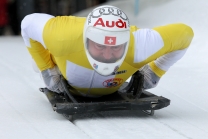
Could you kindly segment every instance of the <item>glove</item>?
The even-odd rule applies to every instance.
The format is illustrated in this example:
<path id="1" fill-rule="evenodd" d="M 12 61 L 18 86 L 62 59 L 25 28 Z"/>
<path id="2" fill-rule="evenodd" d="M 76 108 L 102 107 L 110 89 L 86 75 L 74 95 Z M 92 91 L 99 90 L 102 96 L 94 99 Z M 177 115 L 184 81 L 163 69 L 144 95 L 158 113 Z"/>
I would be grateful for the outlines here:
<path id="1" fill-rule="evenodd" d="M 156 87 L 160 79 L 161 78 L 157 76 L 152 70 L 149 66 L 148 64 L 144 66 L 138 71 L 142 72 L 140 73 L 144 75 L 144 83 L 143 85 L 144 89 L 150 89 Z"/>
<path id="2" fill-rule="evenodd" d="M 61 74 L 57 66 L 54 67 L 49 69 L 47 69 L 41 72 L 42 77 L 45 84 L 48 89 L 54 92 L 59 93 L 64 92 L 64 87 L 61 82 Z"/>

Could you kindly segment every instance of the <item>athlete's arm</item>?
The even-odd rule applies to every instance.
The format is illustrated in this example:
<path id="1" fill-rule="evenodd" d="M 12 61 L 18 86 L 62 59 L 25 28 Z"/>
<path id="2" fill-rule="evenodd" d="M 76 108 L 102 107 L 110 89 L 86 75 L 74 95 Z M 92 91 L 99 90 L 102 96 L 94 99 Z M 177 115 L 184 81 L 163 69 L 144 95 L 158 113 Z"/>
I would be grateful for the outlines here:
<path id="1" fill-rule="evenodd" d="M 176 62 L 184 55 L 187 49 L 190 44 L 193 37 L 193 32 L 191 28 L 186 25 L 182 24 L 170 24 L 172 25 L 163 26 L 151 29 L 140 29 L 134 32 L 133 32 L 135 40 L 135 53 L 134 62 L 137 63 L 149 63 L 149 65 L 153 72 L 159 77 L 160 77 Z"/>
<path id="2" fill-rule="evenodd" d="M 180 59 L 183 57 L 191 42 L 194 35 L 193 30 L 188 26 L 184 24 L 170 24 L 170 25 L 158 27 L 153 29 L 155 30 L 159 33 L 163 40 L 166 53 L 166 54 L 160 57 L 154 61 L 149 64 L 151 68 L 158 76 L 162 76 L 170 67 Z"/>
<path id="3" fill-rule="evenodd" d="M 43 30 L 46 23 L 46 22 L 52 18 L 53 18 L 53 16 L 46 14 L 41 14 L 36 13 L 28 15 L 22 20 L 21 27 L 21 33 L 26 46 L 29 52 L 34 60 L 40 71 L 41 71 L 54 67 L 55 64 L 54 63 L 49 52 L 44 43 L 43 38 Z"/>

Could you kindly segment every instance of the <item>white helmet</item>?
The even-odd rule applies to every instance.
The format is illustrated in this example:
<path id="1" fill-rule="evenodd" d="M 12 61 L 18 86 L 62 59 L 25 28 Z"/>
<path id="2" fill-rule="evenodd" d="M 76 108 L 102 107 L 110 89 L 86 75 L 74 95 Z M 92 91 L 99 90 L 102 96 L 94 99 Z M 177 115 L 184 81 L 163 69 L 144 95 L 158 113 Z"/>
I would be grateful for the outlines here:
<path id="1" fill-rule="evenodd" d="M 84 45 L 86 52 L 87 57 L 92 67 L 100 74 L 105 76 L 110 75 L 114 72 L 116 72 L 124 60 L 127 52 L 128 50 L 129 41 L 130 37 L 130 25 L 129 20 L 125 13 L 121 10 L 118 8 L 113 6 L 105 5 L 106 6 L 101 6 L 94 9 L 87 17 L 86 22 L 84 28 L 83 37 L 84 41 Z"/>

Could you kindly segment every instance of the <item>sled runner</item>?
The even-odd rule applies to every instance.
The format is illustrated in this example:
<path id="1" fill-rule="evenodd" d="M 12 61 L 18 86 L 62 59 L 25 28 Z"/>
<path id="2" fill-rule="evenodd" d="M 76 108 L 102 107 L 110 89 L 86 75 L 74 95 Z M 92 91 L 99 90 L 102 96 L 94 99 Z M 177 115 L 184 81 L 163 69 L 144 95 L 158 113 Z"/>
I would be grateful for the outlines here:
<path id="1" fill-rule="evenodd" d="M 170 100 L 164 97 L 155 95 L 142 89 L 143 81 L 143 76 L 140 72 L 136 72 L 132 77 L 129 83 L 125 82 L 121 88 L 119 90 L 112 94 L 103 96 L 98 98 L 91 98 L 79 96 L 71 95 L 74 94 L 69 92 L 76 91 L 73 87 L 72 87 L 66 83 L 66 82 L 62 77 L 62 84 L 63 82 L 65 88 L 65 92 L 62 94 L 58 94 L 49 90 L 46 88 L 40 88 L 40 91 L 44 93 L 47 97 L 52 106 L 53 110 L 60 114 L 62 114 L 68 118 L 70 116 L 76 114 L 81 114 L 91 112 L 109 111 L 118 110 L 141 110 L 145 112 L 145 113 L 149 115 L 153 115 L 155 110 L 161 109 L 168 106 L 170 104 Z"/>

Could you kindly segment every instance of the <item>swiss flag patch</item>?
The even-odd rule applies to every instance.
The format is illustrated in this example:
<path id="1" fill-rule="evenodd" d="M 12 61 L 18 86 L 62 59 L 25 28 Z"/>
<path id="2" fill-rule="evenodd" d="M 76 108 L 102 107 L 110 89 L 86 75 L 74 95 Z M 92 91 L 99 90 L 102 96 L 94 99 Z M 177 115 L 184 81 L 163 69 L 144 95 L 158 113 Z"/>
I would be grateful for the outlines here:
<path id="1" fill-rule="evenodd" d="M 104 44 L 111 45 L 116 45 L 116 37 L 105 36 L 105 39 Z"/>

